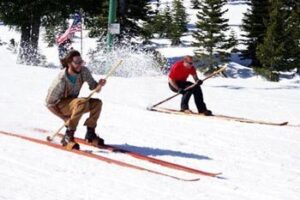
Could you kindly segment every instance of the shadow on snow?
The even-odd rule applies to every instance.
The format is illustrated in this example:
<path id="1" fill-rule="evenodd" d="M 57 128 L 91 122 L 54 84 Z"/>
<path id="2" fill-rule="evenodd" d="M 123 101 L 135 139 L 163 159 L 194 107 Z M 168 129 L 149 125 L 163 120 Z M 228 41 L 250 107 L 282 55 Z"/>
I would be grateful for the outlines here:
<path id="1" fill-rule="evenodd" d="M 170 150 L 166 149 L 162 149 L 146 147 L 141 147 L 125 144 L 121 145 L 111 145 L 125 150 L 136 152 L 147 156 L 168 156 L 179 157 L 195 159 L 200 160 L 212 160 L 212 159 L 206 156 L 194 154 L 195 153 L 187 153 L 179 151 Z"/>

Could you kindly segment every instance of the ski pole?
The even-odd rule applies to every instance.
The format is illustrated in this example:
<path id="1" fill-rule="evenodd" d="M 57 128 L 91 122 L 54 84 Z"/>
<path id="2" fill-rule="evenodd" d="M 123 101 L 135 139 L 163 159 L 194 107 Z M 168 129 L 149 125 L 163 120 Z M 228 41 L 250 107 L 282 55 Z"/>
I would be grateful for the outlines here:
<path id="1" fill-rule="evenodd" d="M 124 61 L 122 60 L 121 60 L 113 66 L 106 75 L 105 80 L 109 80 L 108 79 L 115 71 L 121 64 Z M 87 97 L 81 102 L 79 103 L 86 103 L 93 95 L 94 94 L 100 90 L 102 86 L 100 85 L 99 85 L 90 93 L 91 94 Z M 67 124 L 65 123 L 51 136 L 47 136 L 47 141 L 53 141 L 53 140 L 65 126 Z"/>
<path id="2" fill-rule="evenodd" d="M 147 110 L 151 110 L 155 107 L 162 104 L 163 103 L 168 101 L 179 95 L 181 93 L 176 93 L 178 94 L 172 95 L 173 96 L 166 98 L 168 99 L 163 99 L 165 100 L 161 101 L 154 105 L 147 107 Z M 228 65 L 226 65 L 222 67 L 218 70 L 209 75 L 202 80 L 203 82 L 208 79 L 221 72 L 225 70 L 227 66 Z M 186 91 L 196 86 L 198 84 L 197 82 L 192 85 L 184 89 L 184 91 Z"/>

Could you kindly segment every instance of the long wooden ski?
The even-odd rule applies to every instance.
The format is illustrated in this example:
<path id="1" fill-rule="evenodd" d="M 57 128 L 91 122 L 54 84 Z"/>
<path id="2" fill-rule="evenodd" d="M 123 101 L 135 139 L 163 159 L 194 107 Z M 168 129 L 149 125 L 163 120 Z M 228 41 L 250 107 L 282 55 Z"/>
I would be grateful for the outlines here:
<path id="1" fill-rule="evenodd" d="M 163 176 L 182 181 L 197 181 L 201 179 L 199 178 L 191 179 L 187 179 L 168 174 L 153 170 L 138 166 L 114 159 L 108 158 L 101 155 L 98 155 L 84 151 L 80 150 L 69 150 L 61 145 L 51 142 L 38 139 L 29 137 L 27 136 L 17 134 L 3 131 L 0 131 L 0 134 L 8 136 L 14 137 L 32 142 L 39 144 L 44 145 L 55 148 L 61 150 L 70 152 L 79 155 L 91 158 L 105 162 L 110 164 L 114 164 L 120 166 L 147 172 L 154 174 Z"/>
<path id="2" fill-rule="evenodd" d="M 188 113 L 182 112 L 178 110 L 166 108 L 159 107 L 155 107 L 151 109 L 151 111 L 160 112 L 169 114 L 173 114 L 189 116 L 204 117 L 215 119 L 221 119 L 230 121 L 234 121 L 238 122 L 247 123 L 260 124 L 264 125 L 283 126 L 287 125 L 288 123 L 287 121 L 283 122 L 273 122 L 258 120 L 247 119 L 247 118 L 236 117 L 224 115 L 215 114 L 211 116 L 206 116 L 202 114 L 196 113 Z"/>
<path id="3" fill-rule="evenodd" d="M 190 173 L 202 175 L 206 176 L 215 177 L 219 175 L 221 175 L 221 173 L 214 173 L 196 169 L 189 167 L 170 162 L 155 158 L 144 155 L 137 152 L 130 151 L 122 148 L 117 147 L 110 145 L 106 145 L 102 146 L 97 148 L 99 148 L 106 149 L 113 152 L 123 153 L 138 159 L 148 161 L 152 163 L 160 165 L 165 167 L 182 171 Z M 87 142 L 83 139 L 75 137 L 75 141 L 80 144 L 88 145 L 89 146 L 93 146 L 92 144 Z M 37 129 L 37 128 L 33 130 L 46 133 L 50 131 L 48 131 L 43 129 Z M 62 137 L 64 135 L 60 133 L 56 136 Z"/>

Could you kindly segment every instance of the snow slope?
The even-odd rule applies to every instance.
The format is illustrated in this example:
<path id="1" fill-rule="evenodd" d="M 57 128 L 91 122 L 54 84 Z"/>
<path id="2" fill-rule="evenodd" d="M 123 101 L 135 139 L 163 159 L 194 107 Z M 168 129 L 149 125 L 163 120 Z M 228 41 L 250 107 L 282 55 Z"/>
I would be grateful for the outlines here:
<path id="1" fill-rule="evenodd" d="M 103 100 L 104 104 L 98 131 L 107 143 L 138 151 L 147 155 L 204 170 L 223 173 L 222 178 L 200 177 L 201 181 L 189 183 L 177 181 L 169 178 L 125 168 L 105 163 L 18 139 L 0 135 L 0 199 L 88 199 L 104 198 L 109 199 L 219 199 L 290 199 L 294 200 L 299 199 L 300 183 L 299 157 L 300 143 L 299 127 L 279 127 L 231 122 L 206 118 L 198 118 L 157 113 L 148 111 L 144 108 L 174 94 L 168 89 L 165 75 L 160 77 L 111 78 L 101 93 L 95 96 Z M 35 132 L 31 128 L 41 128 L 54 131 L 61 126 L 62 122 L 47 111 L 43 104 L 48 86 L 60 70 L 19 65 L 15 64 L 15 55 L 10 54 L 4 47 L 0 47 L 1 72 L 0 79 L 0 130 L 44 139 L 46 135 Z M 299 124 L 299 79 L 284 80 L 278 83 L 270 83 L 253 76 L 249 78 L 238 78 L 232 79 L 216 78 L 208 80 L 202 87 L 208 107 L 216 113 L 273 121 L 288 121 L 293 124 Z M 101 153 L 104 155 L 168 173 L 188 178 L 194 178 L 199 176 L 168 170 L 116 154 Z M 180 98 L 175 98 L 162 106 L 178 109 Z M 76 136 L 83 137 L 85 130 L 82 126 L 83 119 Z M 87 96 L 89 92 L 86 86 L 80 96 Z M 191 99 L 191 108 L 195 109 Z M 236 65 L 236 70 L 243 69 Z"/>
<path id="2" fill-rule="evenodd" d="M 121 155 L 104 152 L 98 152 L 102 155 L 173 175 L 188 178 L 202 178 L 197 182 L 183 182 L 152 174 L 109 164 L 0 134 L 0 200 L 69 199 L 77 200 L 102 199 L 110 200 L 117 199 L 141 199 L 212 200 L 219 199 L 238 200 L 242 199 L 251 200 L 298 200 L 300 196 L 300 126 L 281 127 L 233 122 L 207 118 L 199 118 L 159 113 L 147 111 L 146 107 L 154 104 L 174 94 L 168 89 L 166 76 L 138 77 L 129 78 L 111 77 L 101 93 L 94 96 L 103 100 L 104 106 L 97 130 L 107 143 L 116 145 L 142 153 L 149 156 L 204 170 L 223 173 L 220 178 L 212 178 L 194 175 L 167 169 Z M 202 87 L 206 103 L 214 113 L 278 122 L 289 121 L 291 125 L 299 125 L 300 78 L 284 78 L 278 83 L 267 82 L 259 77 L 254 76 L 251 70 L 232 62 L 227 72 L 231 77 L 227 79 L 219 77 L 207 80 Z M 50 69 L 16 64 L 16 56 L 7 50 L 5 45 L 0 48 L 0 130 L 42 139 L 47 136 L 32 129 L 39 128 L 55 131 L 63 124 L 44 107 L 44 100 L 49 86 L 54 77 L 59 73 L 59 69 Z M 232 25 L 240 22 L 240 13 L 246 11 L 244 5 L 231 5 L 229 15 Z M 169 58 L 192 53 L 192 48 L 162 49 Z M 41 52 L 47 56 L 49 62 L 58 63 L 56 48 L 47 48 L 41 41 Z M 13 36 L 16 40 L 20 35 L 0 25 L 0 38 L 7 43 Z M 161 106 L 179 109 L 180 98 L 176 97 Z M 75 136 L 84 137 L 85 131 L 82 119 Z M 96 44 L 91 40 L 85 40 L 84 53 Z M 85 84 L 81 96 L 87 96 L 90 92 Z M 191 109 L 196 110 L 192 99 L 190 100 Z M 78 40 L 74 47 L 78 49 Z M 125 65 L 121 68 L 133 68 Z M 94 75 L 97 79 L 102 76 Z"/>

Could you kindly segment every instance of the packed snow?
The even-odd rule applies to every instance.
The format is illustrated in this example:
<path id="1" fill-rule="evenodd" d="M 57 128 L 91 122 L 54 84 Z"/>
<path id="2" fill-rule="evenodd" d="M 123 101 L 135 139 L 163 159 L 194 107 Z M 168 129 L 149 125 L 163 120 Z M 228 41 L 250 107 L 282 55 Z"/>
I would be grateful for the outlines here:
<path id="1" fill-rule="evenodd" d="M 147 107 L 174 95 L 169 89 L 166 75 L 150 75 L 123 77 L 111 76 L 100 93 L 92 97 L 101 99 L 104 103 L 97 130 L 107 143 L 138 152 L 152 157 L 211 172 L 223 172 L 217 179 L 169 169 L 126 156 L 126 155 L 97 150 L 97 154 L 184 178 L 201 178 L 196 182 L 185 182 L 149 173 L 110 164 L 53 148 L 0 134 L 0 200 L 63 199 L 84 200 L 93 199 L 151 199 L 206 200 L 219 199 L 238 200 L 242 199 L 257 200 L 298 200 L 300 196 L 300 122 L 299 118 L 300 108 L 300 77 L 284 74 L 279 82 L 269 82 L 254 74 L 252 70 L 231 61 L 226 71 L 230 78 L 216 77 L 204 81 L 202 88 L 207 106 L 213 113 L 274 122 L 289 121 L 289 126 L 275 126 L 243 123 L 218 119 L 167 114 L 148 111 Z M 0 47 L 0 82 L 0 130 L 45 140 L 46 136 L 54 133 L 64 123 L 46 109 L 44 103 L 48 88 L 60 70 L 59 68 L 46 68 L 16 64 L 16 55 L 7 49 L 7 44 Z M 18 40 L 19 34 L 0 24 L 0 39 L 7 42 L 13 37 Z M 59 65 L 56 48 L 46 48 L 43 44 L 41 50 L 54 65 Z M 160 106 L 167 108 L 179 109 L 180 97 L 176 97 Z M 119 68 L 133 70 L 131 57 L 123 57 L 125 63 Z M 82 119 L 76 133 L 76 137 L 85 137 L 85 128 Z M 84 52 L 95 47 L 92 39 L 85 43 Z M 84 97 L 91 93 L 85 84 L 79 96 Z M 171 56 L 183 56 L 173 49 L 173 53 L 166 51 Z M 189 108 L 196 111 L 192 97 Z M 36 130 L 43 129 L 50 131 L 47 135 Z M 94 74 L 96 80 L 106 75 Z M 182 53 L 187 54 L 189 50 L 185 49 Z M 199 72 L 200 78 L 205 77 Z M 82 58 L 87 59 L 86 53 Z M 111 63 L 119 61 L 115 59 Z"/>

